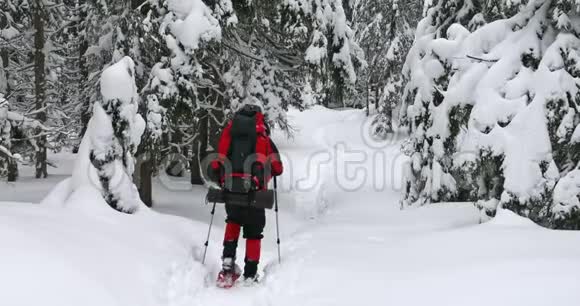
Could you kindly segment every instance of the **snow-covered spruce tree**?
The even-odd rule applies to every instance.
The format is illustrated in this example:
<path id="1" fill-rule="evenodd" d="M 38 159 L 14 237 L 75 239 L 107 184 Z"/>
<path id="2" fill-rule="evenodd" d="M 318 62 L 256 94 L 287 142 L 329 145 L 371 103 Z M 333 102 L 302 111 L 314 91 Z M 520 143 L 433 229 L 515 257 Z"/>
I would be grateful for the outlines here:
<path id="1" fill-rule="evenodd" d="M 219 94 L 224 92 L 223 86 L 217 82 L 223 73 L 223 62 L 220 63 L 222 57 L 216 47 L 217 41 L 221 39 L 222 33 L 219 18 L 228 14 L 228 7 L 226 1 L 216 2 L 214 11 L 200 0 L 190 1 L 171 0 L 165 1 L 150 0 L 149 4 L 151 11 L 148 15 L 146 23 L 152 31 L 157 31 L 161 42 L 165 43 L 160 48 L 167 52 L 159 57 L 151 72 L 151 78 L 145 91 L 149 109 L 162 116 L 158 121 L 148 123 L 149 131 L 153 132 L 161 127 L 162 135 L 158 140 L 157 151 L 164 152 L 164 156 L 180 156 L 191 159 L 192 183 L 203 184 L 199 162 L 205 157 L 208 143 L 208 126 L 211 119 L 217 119 L 222 126 L 224 121 L 218 118 L 223 114 L 223 97 Z M 185 166 L 181 158 L 166 165 L 168 175 L 184 175 Z"/>
<path id="2" fill-rule="evenodd" d="M 567 89 L 558 97 L 553 97 L 546 102 L 547 122 L 554 162 L 558 168 L 560 178 L 554 190 L 553 197 L 553 205 L 550 212 L 550 225 L 555 228 L 580 229 L 580 93 L 578 89 L 580 85 L 580 23 L 572 21 L 578 16 L 579 8 L 576 1 L 558 1 L 553 5 L 552 20 L 552 25 L 560 32 L 552 46 L 544 57 L 551 60 L 547 63 L 552 71 L 553 70 L 561 75 L 561 79 L 566 81 Z"/>
<path id="3" fill-rule="evenodd" d="M 129 214 L 147 211 L 132 178 L 135 166 L 135 154 L 145 128 L 145 123 L 142 117 L 138 114 L 139 100 L 135 78 L 135 64 L 131 58 L 125 57 L 101 72 L 98 90 L 99 101 L 95 105 L 85 133 L 80 145 L 72 176 L 58 184 L 40 204 L 69 207 L 106 214 L 114 210 Z"/>
<path id="4" fill-rule="evenodd" d="M 137 85 L 144 88 L 140 93 L 141 99 L 140 111 L 146 122 L 146 128 L 137 154 L 139 158 L 139 168 L 135 169 L 134 181 L 137 185 L 141 199 L 147 206 L 153 206 L 153 189 L 152 178 L 158 175 L 164 156 L 160 150 L 169 148 L 163 145 L 163 139 L 168 130 L 167 117 L 167 109 L 161 105 L 173 106 L 173 99 L 177 93 L 177 89 L 168 68 L 163 68 L 162 60 L 167 65 L 167 55 L 171 54 L 159 30 L 162 21 L 161 17 L 163 10 L 157 6 L 159 2 L 135 1 L 132 6 L 139 8 L 130 11 L 127 18 L 123 19 L 121 28 L 139 39 L 124 40 L 125 52 L 139 59 L 141 71 L 137 78 Z"/>
<path id="5" fill-rule="evenodd" d="M 509 145 L 502 144 L 503 148 L 496 142 L 487 143 L 488 151 L 497 159 L 493 166 L 502 178 L 493 194 L 489 194 L 479 202 L 489 215 L 493 215 L 497 203 L 503 206 L 546 226 L 561 228 L 573 228 L 573 207 L 564 204 L 570 193 L 559 188 L 554 195 L 554 186 L 559 178 L 567 174 L 576 164 L 578 159 L 574 157 L 574 145 L 571 138 L 577 119 L 571 118 L 569 108 L 577 108 L 577 77 L 570 56 L 579 45 L 574 45 L 569 25 L 561 21 L 567 18 L 559 14 L 561 1 L 532 1 L 507 23 L 512 22 L 513 34 L 509 33 L 503 39 L 507 41 L 516 35 L 525 35 L 526 40 L 517 48 L 513 48 L 511 56 L 516 58 L 520 66 L 508 66 L 500 60 L 495 66 L 513 70 L 519 72 L 514 76 L 505 77 L 509 80 L 504 89 L 500 89 L 505 98 L 513 99 L 512 105 L 518 105 L 523 100 L 528 106 L 519 111 L 512 110 L 496 111 L 500 116 L 496 124 L 514 138 Z M 498 138 L 490 121 L 478 118 L 489 117 L 489 110 L 482 111 L 477 105 L 472 118 L 479 122 L 487 122 L 480 125 L 480 129 Z M 483 159 L 476 159 L 474 163 L 480 167 L 485 164 Z M 568 4 L 567 13 L 573 13 L 574 9 Z M 485 194 L 486 189 L 479 187 L 479 194 Z M 546 80 L 553 80 L 566 85 L 554 84 Z M 497 54 L 496 58 L 506 58 L 505 51 L 503 55 Z M 554 199 L 556 206 L 552 211 L 551 203 Z M 563 180 L 560 186 L 565 185 L 567 180 Z M 508 44 L 502 41 L 499 46 Z M 533 130 L 533 139 L 529 135 Z M 487 142 L 489 137 L 483 137 Z M 526 120 L 525 124 L 520 121 Z"/>
<path id="6" fill-rule="evenodd" d="M 482 88 L 482 96 L 476 97 L 475 104 L 470 121 L 472 123 L 466 138 L 478 140 L 465 146 L 462 150 L 478 152 L 479 157 L 462 165 L 475 165 L 478 170 L 489 166 L 494 170 L 496 179 L 492 191 L 488 185 L 494 180 L 480 171 L 474 171 L 473 179 L 478 181 L 478 203 L 488 215 L 493 215 L 498 203 L 503 207 L 514 211 L 544 225 L 550 225 L 548 220 L 553 188 L 558 178 L 558 167 L 553 158 L 558 152 L 558 148 L 551 146 L 547 119 L 553 116 L 546 114 L 552 99 L 559 100 L 565 97 L 568 89 L 562 90 L 560 86 L 545 80 L 560 79 L 554 71 L 552 62 L 555 58 L 553 54 L 558 52 L 558 30 L 550 26 L 554 1 L 532 1 L 512 18 L 498 21 L 496 26 L 502 26 L 508 29 L 501 38 L 486 46 L 471 47 L 470 53 L 479 56 L 500 59 L 497 63 L 491 63 L 489 70 L 477 86 Z M 498 31 L 490 26 L 479 29 L 469 40 L 482 39 L 492 31 Z M 489 90 L 497 80 L 504 80 L 505 85 Z M 488 158 L 481 158 L 483 150 L 487 153 Z M 487 97 L 486 102 L 482 101 L 483 96 Z M 517 38 L 517 46 L 512 42 Z"/>
<path id="7" fill-rule="evenodd" d="M 289 131 L 284 110 L 290 105 L 301 105 L 307 85 L 307 75 L 329 61 L 337 72 L 346 71 L 353 66 L 350 57 L 353 46 L 343 42 L 345 38 L 351 39 L 352 31 L 339 18 L 346 19 L 341 1 L 332 1 L 306 13 L 284 1 L 216 1 L 212 2 L 171 0 L 165 1 L 151 1 L 150 6 L 164 12 L 160 15 L 160 34 L 172 56 L 160 59 L 152 74 L 151 88 L 163 110 L 166 129 L 161 142 L 162 150 L 172 150 L 191 158 L 192 183 L 202 183 L 199 174 L 199 162 L 211 148 L 215 148 L 220 131 L 229 115 L 245 103 L 261 104 L 271 125 Z M 314 43 L 307 29 L 318 29 L 322 34 L 336 37 L 336 45 L 325 45 L 324 49 L 340 46 L 341 55 L 321 56 L 324 60 L 308 67 L 307 49 Z M 336 12 L 328 18 L 314 15 L 325 7 Z M 335 23 L 341 27 L 330 26 Z M 344 73 L 334 75 L 342 77 Z"/>
<path id="8" fill-rule="evenodd" d="M 420 18 L 420 10 L 414 1 L 399 1 L 394 3 L 397 9 L 397 13 L 393 15 L 390 27 L 390 36 L 389 47 L 383 64 L 386 68 L 384 83 L 384 87 L 379 99 L 379 107 L 377 110 L 379 114 L 375 120 L 376 125 L 375 134 L 384 136 L 392 124 L 393 119 L 398 126 L 407 122 L 401 122 L 399 115 L 401 108 L 405 86 L 408 81 L 401 73 L 408 53 L 412 45 L 415 30 Z"/>
<path id="9" fill-rule="evenodd" d="M 15 74 L 15 69 L 21 69 L 24 65 L 22 56 L 27 48 L 27 40 L 22 31 L 29 22 L 26 18 L 26 12 L 29 8 L 27 3 L 15 0 L 10 3 L 4 1 L 0 3 L 0 60 L 2 64 L 0 68 L 0 93 L 2 93 L 7 97 L 12 96 L 14 91 L 21 90 L 17 84 L 24 83 L 24 75 L 29 75 L 22 73 Z"/>
<path id="10" fill-rule="evenodd" d="M 36 165 L 36 178 L 47 177 L 47 162 L 46 155 L 47 149 L 59 150 L 62 143 L 58 137 L 63 135 L 63 127 L 70 126 L 62 118 L 65 113 L 62 109 L 64 104 L 61 98 L 63 83 L 59 78 L 63 72 L 63 55 L 62 50 L 67 48 L 61 45 L 60 40 L 67 29 L 68 24 L 63 13 L 63 1 L 27 1 L 15 0 L 8 3 L 2 1 L 0 9 L 4 18 L 0 42 L 0 46 L 8 80 L 6 93 L 11 99 L 11 109 L 16 112 L 24 114 L 28 113 L 44 124 L 56 127 L 51 134 L 41 130 L 27 131 L 22 142 L 14 147 L 23 153 L 23 157 L 34 161 Z M 20 129 L 15 125 L 13 133 L 21 133 Z M 27 144 L 21 148 L 20 144 Z"/>
<path id="11" fill-rule="evenodd" d="M 237 22 L 232 26 L 223 26 L 222 46 L 226 49 L 225 57 L 229 65 L 223 78 L 227 89 L 228 99 L 231 103 L 230 110 L 235 111 L 245 103 L 261 104 L 272 127 L 277 127 L 289 133 L 289 127 L 286 120 L 285 112 L 289 104 L 302 109 L 304 102 L 304 97 L 308 95 L 312 73 L 321 67 L 308 62 L 308 53 L 312 46 L 313 40 L 308 31 L 315 28 L 321 31 L 329 31 L 332 27 L 321 29 L 319 20 L 294 7 L 295 3 L 282 0 L 280 1 L 258 1 L 236 2 L 233 6 Z M 335 17 L 328 16 L 328 18 L 339 18 L 337 14 L 342 8 L 336 7 Z M 339 36 L 341 31 L 350 30 L 340 28 L 337 32 Z M 329 32 L 323 34 L 334 35 Z M 327 88 L 319 91 L 324 92 Z M 307 1 L 301 3 L 306 5 Z"/>
<path id="12" fill-rule="evenodd" d="M 319 92 L 319 98 L 324 106 L 337 106 L 342 107 L 348 104 L 349 97 L 355 92 L 358 70 L 367 66 L 364 57 L 364 52 L 356 42 L 354 32 L 351 27 L 352 19 L 351 9 L 348 5 L 351 1 L 333 0 L 284 0 L 282 5 L 281 16 L 283 16 L 285 31 L 295 37 L 299 37 L 308 42 L 305 57 L 306 62 L 311 65 L 310 74 L 313 88 L 315 92 Z"/>
<path id="13" fill-rule="evenodd" d="M 235 112 L 247 104 L 253 104 L 262 106 L 265 114 L 270 126 L 274 127 L 277 126 L 288 132 L 289 128 L 286 117 L 286 111 L 293 92 L 293 85 L 283 76 L 284 72 L 272 66 L 269 60 L 258 62 L 249 62 L 250 69 L 244 70 L 239 63 L 234 63 L 224 76 L 224 80 L 228 89 L 227 94 L 229 98 L 230 105 L 230 109 Z"/>
<path id="14" fill-rule="evenodd" d="M 86 68 L 86 59 L 85 55 L 88 46 L 84 38 L 87 33 L 86 9 L 91 1 L 62 0 L 60 4 L 61 9 L 57 28 L 49 33 L 51 39 L 52 51 L 49 58 L 52 63 L 52 67 L 47 74 L 47 82 L 49 89 L 47 93 L 47 99 L 50 104 L 47 115 L 49 124 L 58 128 L 58 133 L 49 136 L 49 149 L 57 151 L 64 147 L 71 148 L 76 152 L 80 141 L 79 133 L 85 128 L 90 116 L 90 112 L 86 112 L 87 106 L 83 104 L 82 93 L 88 91 L 88 72 Z"/>
<path id="15" fill-rule="evenodd" d="M 422 139 L 412 156 L 416 167 L 409 180 L 410 188 L 405 201 L 418 200 L 423 202 L 453 200 L 476 200 L 488 215 L 493 215 L 498 204 L 544 225 L 557 228 L 578 228 L 577 210 L 578 194 L 576 168 L 578 164 L 576 132 L 580 119 L 577 114 L 578 104 L 578 83 L 576 62 L 578 46 L 577 25 L 572 21 L 577 14 L 577 7 L 570 2 L 536 0 L 525 5 L 512 17 L 484 25 L 472 33 L 458 23 L 448 28 L 447 39 L 427 40 L 424 49 L 450 64 L 454 73 L 443 76 L 448 87 L 434 91 L 439 98 L 435 103 L 424 104 L 419 98 L 409 108 L 409 117 L 414 121 L 413 140 Z M 432 61 L 412 64 L 416 80 L 424 79 L 427 72 L 437 65 Z M 421 97 L 426 90 L 417 86 L 415 95 Z"/>
<path id="16" fill-rule="evenodd" d="M 55 44 L 52 37 L 49 33 L 57 28 L 62 16 L 61 7 L 62 1 L 46 2 L 42 0 L 30 1 L 32 17 L 32 21 L 31 28 L 34 32 L 33 44 L 34 48 L 33 62 L 34 72 L 34 107 L 36 119 L 43 123 L 47 123 L 49 119 L 49 108 L 55 104 L 53 92 L 56 79 L 56 66 L 60 64 L 59 60 L 54 55 Z M 47 150 L 49 146 L 49 140 L 47 136 L 42 134 L 43 130 L 37 130 L 35 134 L 35 139 L 31 142 L 34 146 L 35 152 L 36 174 L 36 178 L 45 178 L 48 176 L 47 163 Z"/>
<path id="17" fill-rule="evenodd" d="M 5 89 L 1 92 L 7 99 L 11 100 L 10 106 L 10 110 L 14 112 L 23 112 L 31 109 L 34 102 L 29 98 L 34 96 L 33 90 L 34 76 L 31 70 L 34 66 L 30 63 L 31 57 L 28 53 L 33 43 L 29 35 L 25 35 L 25 31 L 30 31 L 32 26 L 32 20 L 30 16 L 30 4 L 26 1 L 12 1 L 11 3 L 3 2 L 0 3 L 0 49 L 3 65 L 3 73 L 5 80 L 1 86 Z M 14 142 L 13 137 L 18 127 L 10 127 L 10 134 L 5 133 L 5 145 L 10 147 L 11 154 L 14 153 Z M 13 166 L 8 176 L 11 180 L 16 178 L 18 173 L 17 164 Z M 34 150 L 31 150 L 28 146 L 26 157 L 32 160 L 35 158 Z M 5 124 L 10 123 L 5 120 Z"/>
<path id="18" fill-rule="evenodd" d="M 100 93 L 101 101 L 94 105 L 93 114 L 80 152 L 81 158 L 86 154 L 92 166 L 87 169 L 78 169 L 82 172 L 93 168 L 98 178 L 99 189 L 104 199 L 112 208 L 125 213 L 134 213 L 142 203 L 137 190 L 132 180 L 135 164 L 134 156 L 140 143 L 145 127 L 144 119 L 137 113 L 139 99 L 135 82 L 135 65 L 131 58 L 126 57 L 102 72 L 100 83 Z"/>
<path id="19" fill-rule="evenodd" d="M 341 97 L 354 88 L 358 66 L 364 65 L 362 51 L 354 41 L 354 33 L 350 27 L 350 22 L 352 9 L 346 1 L 281 1 L 246 1 L 232 2 L 232 11 L 235 15 L 235 23 L 228 23 L 221 21 L 223 35 L 220 46 L 227 67 L 222 79 L 227 91 L 228 110 L 234 111 L 247 102 L 261 104 L 272 127 L 278 127 L 289 133 L 289 127 L 286 121 L 285 111 L 289 105 L 303 108 L 304 100 L 313 96 L 312 91 L 317 92 L 321 103 L 333 103 L 342 106 Z"/>
<path id="20" fill-rule="evenodd" d="M 8 99 L 5 99 L 3 94 L 0 93 L 0 178 L 7 178 L 8 181 L 15 181 L 18 176 L 18 170 L 17 163 L 21 158 L 21 153 L 14 151 L 13 142 L 14 127 L 18 127 L 23 132 L 28 135 L 32 135 L 34 131 L 48 132 L 49 129 L 36 120 L 28 118 L 16 112 L 10 110 L 10 105 Z"/>
<path id="21" fill-rule="evenodd" d="M 81 126 L 78 139 L 81 140 L 85 134 L 89 121 L 91 117 L 92 107 L 97 98 L 94 89 L 96 86 L 98 78 L 98 74 L 103 67 L 105 62 L 108 62 L 108 57 L 104 58 L 110 52 L 100 51 L 106 47 L 105 42 L 109 44 L 108 37 L 104 34 L 108 27 L 106 23 L 102 22 L 106 11 L 104 2 L 90 1 L 82 1 L 75 10 L 79 20 L 78 27 L 78 33 L 73 37 L 78 43 L 76 51 L 79 73 L 79 97 L 76 103 L 75 110 L 79 114 L 78 118 Z"/>
<path id="22" fill-rule="evenodd" d="M 377 114 L 374 121 L 373 132 L 377 137 L 384 137 L 392 130 L 393 108 L 397 107 L 402 99 L 404 84 L 401 72 L 405 58 L 411 46 L 415 27 L 421 11 L 417 1 L 385 0 L 381 1 L 359 1 L 355 7 L 354 25 L 356 41 L 364 51 L 368 65 L 360 72 L 358 84 L 359 98 L 365 99 L 368 115 L 372 104 Z"/>
<path id="23" fill-rule="evenodd" d="M 402 72 L 409 81 L 405 89 L 402 108 L 404 112 L 401 116 L 402 122 L 407 122 L 412 135 L 404 150 L 411 152 L 411 161 L 406 176 L 406 189 L 403 201 L 403 206 L 420 205 L 430 202 L 457 200 L 459 191 L 456 183 L 450 173 L 453 161 L 453 156 L 456 151 L 454 139 L 465 124 L 469 115 L 469 104 L 457 107 L 454 112 L 458 115 L 453 124 L 442 123 L 447 130 L 447 125 L 454 126 L 447 131 L 456 135 L 436 135 L 432 129 L 437 123 L 434 119 L 433 110 L 443 102 L 444 97 L 443 93 L 448 90 L 449 81 L 453 74 L 451 61 L 443 55 L 438 53 L 434 46 L 443 39 L 449 38 L 451 44 L 457 44 L 453 41 L 465 35 L 467 31 L 457 30 L 460 24 L 467 26 L 476 14 L 475 7 L 472 1 L 453 0 L 455 1 L 436 1 L 426 14 L 425 18 L 419 23 L 415 37 L 415 41 L 409 53 Z M 449 30 L 450 26 L 458 21 L 458 26 Z"/>
<path id="24" fill-rule="evenodd" d="M 509 14 L 509 2 L 452 0 L 454 1 L 426 1 L 426 17 L 419 23 L 412 48 L 409 52 L 403 70 L 404 77 L 409 81 L 405 88 L 399 121 L 407 125 L 412 134 L 410 139 L 405 145 L 404 151 L 410 152 L 412 161 L 406 175 L 406 190 L 402 205 L 420 205 L 431 202 L 460 200 L 469 201 L 489 197 L 478 193 L 477 183 L 487 185 L 490 193 L 494 193 L 495 187 L 502 178 L 495 175 L 488 178 L 484 173 L 496 173 L 498 158 L 493 158 L 484 152 L 470 152 L 470 154 L 481 155 L 482 164 L 468 163 L 460 167 L 456 166 L 458 147 L 462 142 L 474 102 L 472 97 L 461 97 L 461 103 L 454 101 L 458 99 L 455 95 L 453 103 L 443 103 L 448 98 L 449 82 L 462 82 L 463 74 L 459 73 L 457 68 L 472 62 L 483 64 L 487 62 L 476 58 L 469 58 L 470 54 L 459 54 L 456 59 L 454 52 L 461 47 L 461 42 L 469 33 L 468 29 L 474 31 L 497 18 Z M 474 180 L 472 173 L 483 173 Z"/>
<path id="25" fill-rule="evenodd" d="M 366 105 L 367 115 L 369 114 L 371 105 L 375 105 L 375 109 L 378 109 L 379 93 L 384 86 L 382 82 L 384 78 L 384 71 L 386 71 L 386 66 L 381 65 L 384 61 L 388 48 L 388 40 L 392 39 L 396 29 L 391 29 L 392 21 L 394 16 L 399 16 L 400 11 L 398 9 L 397 0 L 386 0 L 378 1 L 364 0 L 356 3 L 353 12 L 353 29 L 355 33 L 355 39 L 364 52 L 368 66 L 360 72 L 357 84 L 357 90 L 360 94 L 355 98 L 361 101 L 356 103 Z"/>
<path id="26" fill-rule="evenodd" d="M 145 37 L 146 16 L 141 15 L 141 11 L 132 6 L 145 1 L 93 0 L 79 2 L 78 9 L 79 26 L 77 52 L 81 78 L 80 86 L 81 90 L 81 97 L 78 102 L 77 109 L 80 113 L 82 128 L 80 133 L 82 137 L 91 114 L 92 106 L 98 99 L 98 95 L 92 90 L 97 84 L 102 71 L 125 56 L 129 56 L 134 60 L 136 67 L 136 81 L 139 87 L 143 87 L 149 78 L 149 73 L 153 65 L 153 56 L 158 54 L 156 47 L 146 51 L 145 47 L 151 47 L 151 44 L 143 44 L 150 37 Z"/>
<path id="27" fill-rule="evenodd" d="M 245 104 L 257 104 L 262 106 L 267 120 L 272 128 L 279 128 L 288 133 L 292 131 L 286 120 L 286 111 L 289 105 L 302 107 L 304 97 L 303 93 L 307 86 L 305 75 L 308 70 L 305 60 L 305 51 L 309 42 L 303 33 L 295 34 L 285 22 L 294 17 L 283 5 L 284 1 L 239 1 L 225 6 L 228 10 L 213 7 L 213 10 L 219 13 L 219 19 L 222 30 L 222 37 L 219 44 L 210 49 L 214 55 L 203 57 L 203 61 L 208 67 L 207 71 L 218 70 L 220 76 L 212 80 L 214 87 L 225 91 L 223 96 L 210 87 L 205 91 L 199 91 L 198 100 L 203 105 L 210 101 L 214 107 L 221 106 L 226 112 L 220 116 L 216 116 L 215 112 L 209 112 L 210 122 L 200 126 L 209 126 L 210 133 L 207 138 L 214 149 L 223 124 L 224 114 L 226 119 Z M 221 58 L 221 62 L 210 63 L 217 56 Z"/>

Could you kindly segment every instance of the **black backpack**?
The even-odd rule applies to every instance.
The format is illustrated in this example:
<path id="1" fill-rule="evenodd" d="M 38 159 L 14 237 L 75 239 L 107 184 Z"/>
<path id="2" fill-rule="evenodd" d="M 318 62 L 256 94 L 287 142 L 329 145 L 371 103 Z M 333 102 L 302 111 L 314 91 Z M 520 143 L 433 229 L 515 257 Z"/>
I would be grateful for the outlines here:
<path id="1" fill-rule="evenodd" d="M 231 135 L 231 141 L 227 157 L 231 163 L 231 172 L 226 174 L 226 189 L 232 192 L 247 193 L 252 190 L 263 181 L 263 173 L 257 165 L 255 156 L 256 150 L 256 145 L 258 134 L 256 130 L 256 116 L 261 110 L 255 106 L 246 106 L 236 114 L 232 120 Z M 254 181 L 253 177 L 257 178 L 258 182 Z"/>

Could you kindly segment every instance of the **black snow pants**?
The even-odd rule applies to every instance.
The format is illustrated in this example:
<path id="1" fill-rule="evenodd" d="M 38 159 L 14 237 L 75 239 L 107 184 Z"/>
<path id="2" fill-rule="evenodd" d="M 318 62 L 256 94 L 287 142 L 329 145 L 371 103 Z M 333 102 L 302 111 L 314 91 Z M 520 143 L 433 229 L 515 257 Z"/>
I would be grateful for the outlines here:
<path id="1" fill-rule="evenodd" d="M 265 210 L 250 207 L 246 207 L 230 205 L 226 205 L 226 210 L 227 216 L 226 223 L 234 223 L 242 226 L 243 234 L 243 238 L 248 239 L 263 239 L 263 231 L 266 223 Z"/>

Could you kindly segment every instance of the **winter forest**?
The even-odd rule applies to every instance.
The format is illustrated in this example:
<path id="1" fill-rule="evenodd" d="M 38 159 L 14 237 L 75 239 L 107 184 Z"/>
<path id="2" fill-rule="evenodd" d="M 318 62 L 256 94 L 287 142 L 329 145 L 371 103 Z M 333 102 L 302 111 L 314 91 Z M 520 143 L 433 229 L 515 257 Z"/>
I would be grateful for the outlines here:
<path id="1" fill-rule="evenodd" d="M 580 0 L 0 0 L 0 269 L 0 305 L 110 306 L 261 305 L 347 305 L 378 302 L 387 305 L 487 306 L 576 305 L 580 300 L 580 31 Z M 261 210 L 265 222 L 255 238 L 251 233 L 256 224 L 243 206 L 247 220 L 237 222 L 226 194 L 237 193 L 226 186 L 228 166 L 217 163 L 238 153 L 237 140 L 253 139 L 252 153 L 259 154 L 261 136 L 273 143 L 269 152 L 285 166 L 282 174 L 247 175 L 260 187 L 246 193 L 272 192 L 272 205 Z M 245 267 L 243 278 L 238 272 L 228 290 L 215 287 L 228 270 L 228 247 L 234 246 L 233 266 Z M 253 105 L 261 111 L 248 135 L 236 119 Z M 224 193 L 226 207 L 210 197 L 212 188 Z M 260 268 L 248 278 L 248 262 Z M 233 237 L 231 223 L 238 224 Z"/>

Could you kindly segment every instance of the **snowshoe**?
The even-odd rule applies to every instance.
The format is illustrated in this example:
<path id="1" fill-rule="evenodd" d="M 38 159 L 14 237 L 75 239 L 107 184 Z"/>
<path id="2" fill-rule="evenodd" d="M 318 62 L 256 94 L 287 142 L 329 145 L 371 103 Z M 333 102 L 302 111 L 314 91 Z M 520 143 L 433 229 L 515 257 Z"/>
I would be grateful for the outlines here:
<path id="1" fill-rule="evenodd" d="M 217 287 L 224 289 L 228 289 L 233 287 L 240 276 L 240 274 L 232 271 L 221 271 L 218 275 L 217 284 L 216 282 Z"/>
<path id="2" fill-rule="evenodd" d="M 254 286 L 258 284 L 259 284 L 259 275 L 256 275 L 252 277 L 244 277 L 243 284 L 245 287 L 249 287 Z"/>
<path id="3" fill-rule="evenodd" d="M 225 258 L 224 261 L 222 271 L 218 275 L 216 284 L 218 288 L 228 289 L 234 286 L 236 282 L 241 276 L 241 270 L 238 265 L 235 264 L 234 259 L 229 258 Z"/>

